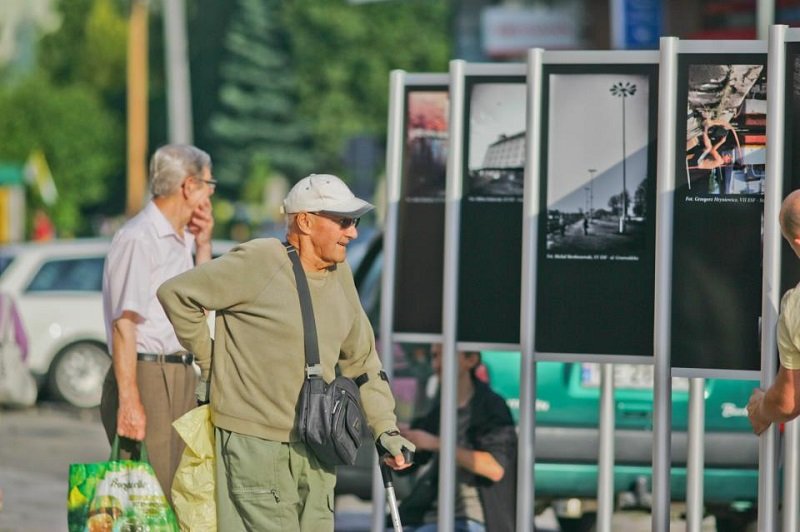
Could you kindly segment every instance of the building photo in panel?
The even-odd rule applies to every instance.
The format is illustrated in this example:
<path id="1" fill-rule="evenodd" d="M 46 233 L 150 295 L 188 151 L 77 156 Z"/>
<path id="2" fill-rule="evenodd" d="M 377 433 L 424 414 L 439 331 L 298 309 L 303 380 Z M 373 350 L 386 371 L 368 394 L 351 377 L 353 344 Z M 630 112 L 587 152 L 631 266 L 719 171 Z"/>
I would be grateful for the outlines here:
<path id="1" fill-rule="evenodd" d="M 500 198 L 516 198 L 521 201 L 523 190 L 525 155 L 525 110 L 526 87 L 524 83 L 478 83 L 472 87 L 470 96 L 469 133 L 469 185 L 468 198 L 478 201 L 491 201 Z"/>

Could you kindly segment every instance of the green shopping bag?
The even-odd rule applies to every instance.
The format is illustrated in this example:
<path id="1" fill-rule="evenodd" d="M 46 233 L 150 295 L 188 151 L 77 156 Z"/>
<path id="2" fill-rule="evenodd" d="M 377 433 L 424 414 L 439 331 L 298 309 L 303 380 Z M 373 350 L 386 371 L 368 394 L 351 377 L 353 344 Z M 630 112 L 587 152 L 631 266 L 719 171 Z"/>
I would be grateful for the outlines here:
<path id="1" fill-rule="evenodd" d="M 69 472 L 69 490 L 67 500 L 69 532 L 136 532 L 146 530 L 150 532 L 179 532 L 176 518 L 149 463 L 145 444 L 141 442 L 140 460 L 119 460 L 119 437 L 115 436 L 109 461 L 87 464 L 71 464 Z"/>

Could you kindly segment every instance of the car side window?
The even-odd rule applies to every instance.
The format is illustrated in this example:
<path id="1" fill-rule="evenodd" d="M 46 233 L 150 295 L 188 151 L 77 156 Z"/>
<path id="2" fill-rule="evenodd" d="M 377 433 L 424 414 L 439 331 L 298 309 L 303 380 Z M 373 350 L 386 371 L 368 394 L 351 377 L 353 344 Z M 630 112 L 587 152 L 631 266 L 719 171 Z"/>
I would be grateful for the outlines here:
<path id="1" fill-rule="evenodd" d="M 102 288 L 102 277 L 104 261 L 104 257 L 90 257 L 92 258 L 69 259 L 56 259 L 44 263 L 27 287 L 27 292 L 66 291 L 100 292 Z"/>
<path id="2" fill-rule="evenodd" d="M 361 281 L 358 287 L 359 295 L 364 309 L 374 328 L 379 328 L 381 278 L 382 266 L 382 253 L 379 253 L 371 263 L 364 263 L 361 267 L 368 267 L 365 274 L 361 277 Z"/>
<path id="3" fill-rule="evenodd" d="M 5 271 L 12 262 L 14 260 L 14 256 L 12 255 L 3 255 L 5 256 L 0 256 L 0 276 Z"/>

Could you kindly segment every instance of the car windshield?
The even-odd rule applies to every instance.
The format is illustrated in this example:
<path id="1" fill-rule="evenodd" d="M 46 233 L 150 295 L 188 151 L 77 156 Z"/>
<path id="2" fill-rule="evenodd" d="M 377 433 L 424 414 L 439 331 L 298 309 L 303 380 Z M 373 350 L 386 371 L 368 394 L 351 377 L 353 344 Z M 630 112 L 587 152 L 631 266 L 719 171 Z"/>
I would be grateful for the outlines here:
<path id="1" fill-rule="evenodd" d="M 4 272 L 12 262 L 14 260 L 15 256 L 11 255 L 0 255 L 0 274 L 1 276 Z"/>

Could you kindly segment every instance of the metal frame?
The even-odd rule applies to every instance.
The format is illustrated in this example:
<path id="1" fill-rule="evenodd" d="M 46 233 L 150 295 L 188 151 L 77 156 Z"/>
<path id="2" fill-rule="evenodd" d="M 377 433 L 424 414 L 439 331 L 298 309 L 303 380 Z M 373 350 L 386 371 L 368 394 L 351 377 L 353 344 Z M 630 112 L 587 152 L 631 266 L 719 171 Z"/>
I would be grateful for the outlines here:
<path id="1" fill-rule="evenodd" d="M 769 29 L 768 63 L 767 133 L 768 137 L 764 211 L 761 346 L 761 386 L 766 389 L 773 383 L 777 369 L 777 339 L 776 328 L 780 303 L 781 255 L 781 236 L 778 224 L 778 216 L 783 191 L 785 114 L 786 41 L 800 41 L 800 32 L 788 29 L 786 25 L 775 25 Z M 777 428 L 775 423 L 759 437 L 758 530 L 774 530 L 778 522 L 778 446 L 779 437 Z M 797 530 L 798 494 L 797 450 L 798 434 L 797 422 L 786 424 L 786 458 L 784 475 L 783 516 L 784 530 Z"/>
<path id="2" fill-rule="evenodd" d="M 670 352 L 672 251 L 675 174 L 675 141 L 677 74 L 677 57 L 678 39 L 673 37 L 661 37 L 660 47 L 657 173 L 656 272 L 655 281 L 654 338 L 654 407 L 653 413 L 654 428 L 652 491 L 653 495 L 652 518 L 652 530 L 656 532 L 667 532 L 669 528 L 671 465 L 670 459 L 671 411 L 671 397 Z"/>
<path id="3" fill-rule="evenodd" d="M 688 434 L 690 444 L 687 467 L 687 508 L 690 530 L 698 529 L 703 514 L 703 471 L 704 459 L 702 442 L 704 437 L 704 378 L 752 379 L 755 372 L 747 371 L 682 368 L 671 368 L 671 347 L 672 273 L 676 148 L 675 132 L 677 123 L 676 118 L 681 105 L 677 100 L 678 90 L 677 86 L 679 54 L 741 54 L 764 53 L 764 42 L 750 41 L 681 41 L 673 37 L 661 38 L 659 118 L 658 181 L 658 205 L 656 279 L 654 422 L 652 530 L 666 532 L 669 528 L 671 465 L 671 377 L 676 376 L 690 377 L 690 414 Z M 765 236 L 765 261 L 767 253 L 767 245 Z M 765 339 L 762 334 L 762 352 Z M 774 74 L 769 66 L 770 78 Z M 768 106 L 774 105 L 768 98 Z M 763 274 L 768 275 L 766 265 Z"/>
<path id="4" fill-rule="evenodd" d="M 520 401 L 518 435 L 517 504 L 517 531 L 533 531 L 535 490 L 534 477 L 535 451 L 534 447 L 536 387 L 535 329 L 534 324 L 536 293 L 536 266 L 539 205 L 539 189 L 541 130 L 541 95 L 543 79 L 542 66 L 544 53 L 542 49 L 531 49 L 527 57 L 527 72 L 528 86 L 526 112 L 526 148 L 525 185 L 523 193 L 523 220 L 520 327 L 521 358 L 520 363 Z"/>
<path id="5" fill-rule="evenodd" d="M 541 165 L 540 153 L 545 147 L 542 139 L 541 122 L 542 114 L 549 111 L 541 109 L 543 84 L 547 82 L 542 71 L 544 65 L 629 65 L 658 63 L 658 52 L 648 51 L 543 51 L 540 58 L 535 55 L 529 57 L 530 68 L 535 68 L 539 79 L 535 88 L 529 88 L 529 98 L 536 103 L 535 123 L 530 123 L 527 132 L 529 140 L 525 201 L 530 201 L 535 196 L 535 209 L 526 203 L 525 228 L 527 232 L 523 244 L 523 259 L 534 265 L 523 265 L 523 275 L 529 272 L 534 276 L 523 284 L 527 303 L 531 307 L 523 312 L 522 329 L 524 334 L 530 335 L 530 350 L 534 361 L 595 362 L 604 364 L 601 370 L 599 413 L 598 486 L 598 506 L 597 531 L 610 532 L 614 505 L 614 443 L 615 421 L 613 363 L 653 364 L 653 356 L 617 355 L 581 353 L 547 353 L 535 352 L 535 323 L 526 324 L 525 319 L 534 321 L 536 298 L 536 273 L 539 203 L 540 199 Z M 522 412 L 526 408 L 533 410 L 534 401 L 520 400 L 520 420 L 535 419 L 535 412 Z M 523 455 L 520 455 L 520 478 L 524 478 L 525 466 L 532 470 L 535 463 L 524 464 Z M 530 65 L 531 57 L 539 60 L 536 65 Z M 523 350 L 523 364 L 528 358 L 528 353 Z M 535 218 L 535 225 L 530 225 L 530 218 Z M 533 73 L 529 73 L 529 80 L 533 79 Z M 524 366 L 522 372 L 530 372 Z M 520 429 L 521 441 L 523 433 L 521 425 Z M 532 331 L 524 332 L 528 326 Z M 521 484 L 520 492 L 525 493 Z M 523 526 L 529 523 L 520 521 Z M 535 398 L 535 389 L 531 396 Z"/>
<path id="6" fill-rule="evenodd" d="M 450 64 L 450 119 L 445 220 L 444 286 L 443 297 L 443 323 L 441 401 L 441 410 L 445 412 L 455 412 L 457 407 L 456 395 L 457 351 L 468 346 L 473 349 L 501 348 L 506 349 L 519 349 L 518 345 L 473 343 L 465 344 L 457 343 L 457 327 L 460 230 L 460 219 L 462 194 L 465 91 L 465 77 L 470 76 L 516 76 L 525 74 L 524 64 L 468 64 L 462 60 L 452 60 Z M 438 506 L 438 526 L 443 530 L 451 530 L 454 524 L 456 423 L 455 416 L 441 416 Z"/>
<path id="7" fill-rule="evenodd" d="M 392 355 L 394 342 L 405 341 L 414 342 L 441 341 L 441 335 L 394 335 L 392 330 L 394 317 L 394 289 L 396 266 L 398 211 L 401 189 L 403 155 L 405 144 L 405 91 L 407 87 L 420 86 L 447 86 L 449 82 L 449 74 L 410 74 L 400 70 L 393 70 L 390 75 L 386 176 L 387 201 L 384 228 L 384 260 L 381 283 L 380 351 L 387 376 L 391 379 L 394 369 Z M 377 462 L 373 462 L 372 493 L 373 508 L 372 515 L 372 530 L 376 532 L 385 530 L 385 488 Z"/>

